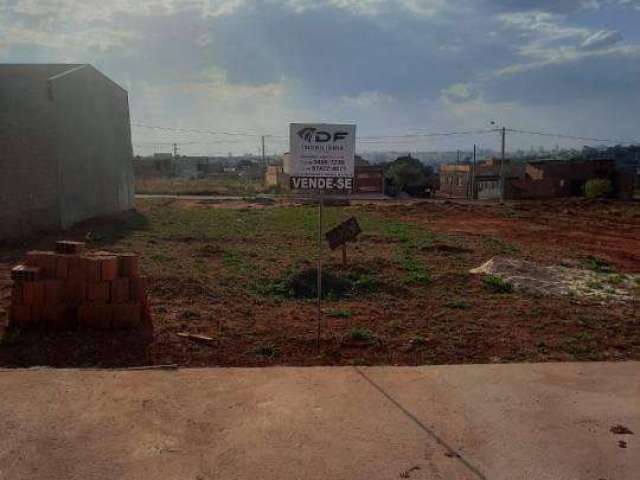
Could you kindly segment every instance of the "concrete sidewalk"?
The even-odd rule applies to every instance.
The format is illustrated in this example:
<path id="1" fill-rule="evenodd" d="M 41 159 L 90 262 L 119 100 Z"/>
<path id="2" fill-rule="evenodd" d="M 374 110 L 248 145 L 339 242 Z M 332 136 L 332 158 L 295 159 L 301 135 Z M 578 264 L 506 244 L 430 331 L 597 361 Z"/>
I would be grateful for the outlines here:
<path id="1" fill-rule="evenodd" d="M 465 479 L 632 480 L 640 476 L 640 362 L 617 363 L 347 368 L 191 369 L 172 371 L 0 370 L 0 479 L 279 479 Z M 630 428 L 636 435 L 615 435 L 609 429 L 617 423 Z"/>

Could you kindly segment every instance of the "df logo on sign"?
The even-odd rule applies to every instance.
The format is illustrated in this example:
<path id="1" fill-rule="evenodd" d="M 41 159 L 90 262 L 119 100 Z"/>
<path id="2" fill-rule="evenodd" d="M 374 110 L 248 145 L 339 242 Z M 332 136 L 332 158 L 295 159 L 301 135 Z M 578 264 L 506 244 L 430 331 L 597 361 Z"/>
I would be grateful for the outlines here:
<path id="1" fill-rule="evenodd" d="M 348 136 L 349 132 L 336 132 L 332 134 L 328 132 L 322 131 L 312 127 L 307 127 L 298 131 L 297 134 L 300 138 L 309 143 L 313 142 L 322 143 L 331 141 L 336 142 L 342 140 Z"/>

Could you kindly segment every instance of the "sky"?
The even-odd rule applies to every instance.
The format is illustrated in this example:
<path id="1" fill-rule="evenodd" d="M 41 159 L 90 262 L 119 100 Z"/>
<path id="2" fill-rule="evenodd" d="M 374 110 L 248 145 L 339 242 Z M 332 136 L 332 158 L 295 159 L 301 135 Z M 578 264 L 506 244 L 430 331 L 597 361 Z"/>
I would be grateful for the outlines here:
<path id="1" fill-rule="evenodd" d="M 640 0 L 45 0 L 0 0 L 0 63 L 90 63 L 129 91 L 134 149 L 138 153 L 169 151 L 174 141 L 184 154 L 260 153 L 260 135 L 265 135 L 267 154 L 286 152 L 289 122 L 356 123 L 360 150 L 396 150 L 400 151 L 469 149 L 474 142 L 485 148 L 499 148 L 499 136 L 494 132 L 438 137 L 407 137 L 403 136 L 438 132 L 483 131 L 502 126 L 512 129 L 628 141 L 640 138 Z M 507 150 L 540 146 L 578 147 L 592 142 L 508 132 Z M 144 128 L 139 125 L 248 134 L 252 136 L 202 133 Z"/>

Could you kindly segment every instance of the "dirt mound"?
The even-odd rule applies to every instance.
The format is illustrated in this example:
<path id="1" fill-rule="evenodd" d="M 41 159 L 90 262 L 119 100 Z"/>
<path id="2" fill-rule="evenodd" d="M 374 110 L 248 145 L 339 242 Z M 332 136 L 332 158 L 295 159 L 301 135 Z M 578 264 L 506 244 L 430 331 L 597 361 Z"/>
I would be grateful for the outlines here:
<path id="1" fill-rule="evenodd" d="M 506 257 L 494 257 L 479 267 L 472 269 L 470 273 L 496 276 L 512 285 L 515 289 L 541 295 L 567 295 L 605 300 L 628 301 L 638 297 L 638 293 L 640 289 L 640 274 L 631 274 L 623 275 L 555 265 L 551 266 L 543 266 L 527 261 Z"/>

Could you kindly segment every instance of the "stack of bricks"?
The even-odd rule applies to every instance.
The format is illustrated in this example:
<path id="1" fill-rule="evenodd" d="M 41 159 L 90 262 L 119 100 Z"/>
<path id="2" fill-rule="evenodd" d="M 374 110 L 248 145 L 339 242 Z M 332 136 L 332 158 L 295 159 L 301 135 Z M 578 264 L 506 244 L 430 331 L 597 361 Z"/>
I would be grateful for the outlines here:
<path id="1" fill-rule="evenodd" d="M 56 243 L 56 252 L 46 251 L 28 251 L 24 265 L 19 265 L 12 269 L 13 286 L 10 313 L 10 326 L 17 328 L 43 328 L 51 330 L 62 330 L 80 328 L 105 330 L 150 327 L 151 321 L 146 293 L 146 280 L 139 275 L 138 256 L 134 254 L 118 254 L 107 252 L 85 252 L 85 244 L 81 242 L 60 241 Z"/>

